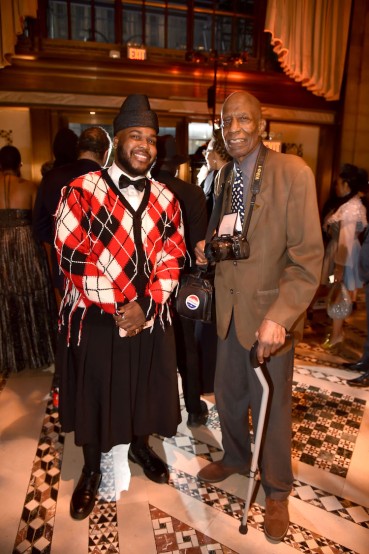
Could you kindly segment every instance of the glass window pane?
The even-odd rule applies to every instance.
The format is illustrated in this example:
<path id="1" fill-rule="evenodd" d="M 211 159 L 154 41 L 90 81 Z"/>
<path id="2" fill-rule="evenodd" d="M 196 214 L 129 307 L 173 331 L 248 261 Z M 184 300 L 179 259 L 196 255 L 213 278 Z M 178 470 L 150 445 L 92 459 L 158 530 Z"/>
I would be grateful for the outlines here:
<path id="1" fill-rule="evenodd" d="M 67 10 L 67 6 L 65 2 L 57 1 L 49 1 L 48 5 L 47 16 L 47 34 L 49 38 L 56 39 L 68 39 L 68 31 Z"/>
<path id="2" fill-rule="evenodd" d="M 182 15 L 168 15 L 168 49 L 177 49 L 186 50 L 187 46 L 187 34 L 186 15 L 185 13 Z"/>
<path id="3" fill-rule="evenodd" d="M 212 19 L 211 15 L 205 14 L 195 14 L 194 23 L 194 43 L 193 48 L 196 50 L 204 50 L 208 51 L 212 49 Z"/>
<path id="4" fill-rule="evenodd" d="M 202 147 L 206 142 L 210 140 L 212 135 L 213 129 L 211 125 L 207 123 L 190 122 L 188 127 L 189 135 L 189 154 L 192 155 L 196 152 L 197 149 Z M 203 158 L 201 161 L 203 162 Z"/>
<path id="5" fill-rule="evenodd" d="M 230 53 L 232 50 L 232 20 L 230 17 L 218 16 L 216 17 L 215 36 L 215 49 L 220 53 Z"/>
<path id="6" fill-rule="evenodd" d="M 115 14 L 114 9 L 114 0 L 108 0 L 110 1 L 100 2 L 95 4 L 95 40 L 98 42 L 104 42 L 115 43 L 115 31 L 114 18 Z"/>
<path id="7" fill-rule="evenodd" d="M 165 33 L 164 26 L 165 22 L 164 15 L 164 10 L 161 8 L 148 8 L 146 12 L 146 24 L 145 29 L 146 39 L 145 41 L 147 46 L 151 46 L 155 47 L 164 48 L 165 46 Z"/>
<path id="8" fill-rule="evenodd" d="M 131 7 L 127 8 L 124 5 L 123 14 L 123 43 L 130 43 L 143 44 L 142 29 L 142 14 L 141 7 Z"/>
<path id="9" fill-rule="evenodd" d="M 255 55 L 254 50 L 254 20 L 246 19 L 242 19 L 238 18 L 237 21 L 237 29 L 236 33 L 237 39 L 237 51 L 242 52 L 247 51 L 251 56 Z"/>
<path id="10" fill-rule="evenodd" d="M 71 35 L 72 40 L 85 40 L 83 41 L 95 40 L 92 34 L 91 23 L 91 9 L 90 5 L 75 4 L 71 3 Z"/>

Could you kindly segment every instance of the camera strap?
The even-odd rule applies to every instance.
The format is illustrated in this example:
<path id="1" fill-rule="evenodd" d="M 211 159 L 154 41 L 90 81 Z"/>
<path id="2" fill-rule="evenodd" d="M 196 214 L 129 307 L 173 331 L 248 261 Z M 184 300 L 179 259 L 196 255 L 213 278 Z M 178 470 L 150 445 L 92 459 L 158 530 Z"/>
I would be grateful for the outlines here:
<path id="1" fill-rule="evenodd" d="M 205 242 L 208 243 L 211 239 L 219 223 L 221 214 L 224 195 L 224 192 L 226 188 L 228 183 L 230 184 L 232 183 L 233 175 L 232 165 L 230 161 L 229 166 L 229 171 L 227 174 L 224 185 L 222 187 L 220 193 L 215 202 L 209 221 L 205 238 Z"/>
<path id="2" fill-rule="evenodd" d="M 263 173 L 264 168 L 264 164 L 268 149 L 262 142 L 260 148 L 258 155 L 251 184 L 251 189 L 252 195 L 249 210 L 243 226 L 242 232 L 242 236 L 246 238 L 250 223 L 252 214 L 256 200 L 256 196 L 260 191 Z"/>
<path id="3" fill-rule="evenodd" d="M 253 209 L 256 201 L 256 196 L 260 191 L 263 173 L 265 159 L 268 151 L 268 148 L 261 142 L 260 148 L 256 162 L 251 184 L 251 189 L 252 195 L 250 203 L 250 207 L 242 229 L 242 236 L 246 237 L 250 223 Z M 226 176 L 224 184 L 218 197 L 216 200 L 209 222 L 205 238 L 205 242 L 207 243 L 212 239 L 214 232 L 219 224 L 222 208 L 225 189 L 232 184 L 234 176 L 234 171 L 230 171 Z"/>

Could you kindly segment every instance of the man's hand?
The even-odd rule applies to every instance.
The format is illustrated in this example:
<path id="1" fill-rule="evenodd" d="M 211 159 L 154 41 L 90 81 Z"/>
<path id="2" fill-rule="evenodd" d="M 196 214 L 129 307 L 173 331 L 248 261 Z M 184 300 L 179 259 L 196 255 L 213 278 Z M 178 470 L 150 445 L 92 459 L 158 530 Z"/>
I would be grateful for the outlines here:
<path id="1" fill-rule="evenodd" d="M 259 363 L 262 364 L 266 358 L 275 353 L 280 347 L 284 345 L 286 337 L 286 329 L 277 323 L 267 319 L 264 319 L 255 335 L 258 341 L 257 356 Z"/>
<path id="2" fill-rule="evenodd" d="M 198 242 L 197 243 L 195 248 L 196 264 L 200 266 L 209 264 L 204 254 L 205 242 L 205 240 L 202 240 Z"/>
<path id="3" fill-rule="evenodd" d="M 145 316 L 139 304 L 135 300 L 123 306 L 117 310 L 117 314 L 112 316 L 116 323 L 117 327 L 124 329 L 129 337 L 134 336 L 143 330 L 145 326 L 146 321 Z"/>

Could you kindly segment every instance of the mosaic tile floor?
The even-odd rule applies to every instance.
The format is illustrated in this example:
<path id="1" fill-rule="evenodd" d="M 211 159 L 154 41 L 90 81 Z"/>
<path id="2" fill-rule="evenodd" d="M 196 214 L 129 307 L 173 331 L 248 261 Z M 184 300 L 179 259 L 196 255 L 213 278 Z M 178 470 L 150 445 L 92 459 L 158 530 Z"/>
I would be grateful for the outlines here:
<path id="1" fill-rule="evenodd" d="M 235 475 L 216 485 L 207 484 L 197 478 L 198 470 L 209 462 L 222 458 L 220 427 L 214 396 L 204 396 L 211 412 L 207 425 L 192 431 L 182 422 L 175 437 L 168 439 L 153 435 L 151 442 L 158 454 L 166 458 L 170 469 L 169 485 L 158 485 L 147 480 L 137 465 L 131 464 L 132 475 L 129 490 L 116 497 L 114 482 L 114 461 L 112 453 L 104 454 L 102 462 L 103 477 L 95 507 L 89 518 L 78 523 L 69 517 L 69 501 L 82 465 L 81 452 L 73 445 L 73 436 L 61 434 L 57 412 L 53 409 L 50 397 L 52 369 L 15 375 L 0 375 L 0 522 L 0 553 L 81 554 L 85 553 L 156 554 L 224 554 L 298 552 L 324 554 L 350 553 L 369 554 L 369 425 L 368 390 L 350 388 L 345 380 L 359 374 L 343 369 L 342 362 L 359 358 L 365 335 L 365 312 L 359 298 L 359 308 L 349 319 L 345 329 L 345 342 L 335 355 L 325 352 L 321 347 L 328 324 L 324 311 L 316 309 L 312 323 L 306 326 L 305 338 L 296 351 L 293 391 L 293 464 L 295 479 L 290 501 L 291 524 L 284 542 L 277 545 L 266 540 L 263 531 L 265 496 L 257 482 L 254 501 L 249 510 L 247 536 L 239 533 L 248 481 L 245 476 Z"/>

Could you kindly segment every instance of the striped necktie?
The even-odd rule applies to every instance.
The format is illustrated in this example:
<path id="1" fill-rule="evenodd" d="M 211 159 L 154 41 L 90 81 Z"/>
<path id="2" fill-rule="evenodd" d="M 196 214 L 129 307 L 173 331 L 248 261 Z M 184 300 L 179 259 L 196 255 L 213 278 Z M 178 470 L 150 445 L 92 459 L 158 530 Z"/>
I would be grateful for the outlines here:
<path id="1" fill-rule="evenodd" d="M 241 224 L 243 224 L 244 218 L 244 212 L 243 189 L 243 181 L 242 172 L 240 168 L 236 166 L 236 177 L 232 187 L 231 209 L 231 213 L 239 213 Z"/>

